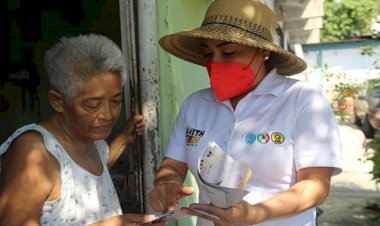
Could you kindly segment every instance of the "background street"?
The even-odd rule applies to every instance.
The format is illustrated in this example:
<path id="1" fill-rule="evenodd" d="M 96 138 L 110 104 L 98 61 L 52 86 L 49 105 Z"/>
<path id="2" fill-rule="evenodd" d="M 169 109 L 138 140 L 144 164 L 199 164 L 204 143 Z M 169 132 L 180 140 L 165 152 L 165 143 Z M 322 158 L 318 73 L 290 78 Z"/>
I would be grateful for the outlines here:
<path id="1" fill-rule="evenodd" d="M 363 162 L 364 157 L 365 147 L 369 140 L 365 138 L 363 133 L 354 125 L 346 123 L 340 123 L 339 127 L 342 141 L 343 161 L 343 173 L 337 176 L 333 177 L 330 195 L 325 203 L 321 206 L 323 213 L 319 218 L 319 226 L 380 226 L 380 193 L 373 180 L 371 180 L 373 174 L 368 174 L 372 169 L 372 161 Z"/>

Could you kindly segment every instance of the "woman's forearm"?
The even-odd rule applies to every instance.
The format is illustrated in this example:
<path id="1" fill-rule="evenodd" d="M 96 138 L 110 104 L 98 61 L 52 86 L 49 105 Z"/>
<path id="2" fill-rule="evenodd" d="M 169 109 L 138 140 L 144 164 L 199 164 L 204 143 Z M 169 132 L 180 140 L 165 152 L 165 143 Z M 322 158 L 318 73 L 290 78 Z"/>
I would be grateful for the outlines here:
<path id="1" fill-rule="evenodd" d="M 332 169 L 330 168 L 322 168 L 318 169 L 314 168 L 310 168 L 305 172 L 301 173 L 299 181 L 287 190 L 269 199 L 255 205 L 252 205 L 250 211 L 248 211 L 248 218 L 250 222 L 258 223 L 261 222 L 282 217 L 288 217 L 302 212 L 310 208 L 315 207 L 324 202 L 328 195 L 330 184 L 330 180 Z"/>
<path id="2" fill-rule="evenodd" d="M 107 166 L 109 170 L 115 163 L 123 153 L 128 146 L 132 143 L 133 143 L 133 139 L 132 135 L 128 135 L 120 134 L 116 136 L 109 145 L 109 151 L 110 149 L 109 155 L 109 159 L 107 163 Z"/>

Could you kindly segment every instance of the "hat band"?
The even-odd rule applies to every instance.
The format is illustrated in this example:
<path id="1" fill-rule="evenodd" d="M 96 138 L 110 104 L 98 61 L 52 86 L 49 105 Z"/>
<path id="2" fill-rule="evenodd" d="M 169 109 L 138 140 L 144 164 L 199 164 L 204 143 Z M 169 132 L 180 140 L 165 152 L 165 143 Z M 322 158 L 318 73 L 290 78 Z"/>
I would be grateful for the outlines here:
<path id="1" fill-rule="evenodd" d="M 248 30 L 240 27 L 239 26 L 226 23 L 220 22 L 211 22 L 207 23 L 203 23 L 202 26 L 202 27 L 206 25 L 218 24 L 225 25 L 237 28 L 246 32 L 252 34 L 269 42 L 272 42 L 272 40 L 257 33 L 253 31 Z"/>

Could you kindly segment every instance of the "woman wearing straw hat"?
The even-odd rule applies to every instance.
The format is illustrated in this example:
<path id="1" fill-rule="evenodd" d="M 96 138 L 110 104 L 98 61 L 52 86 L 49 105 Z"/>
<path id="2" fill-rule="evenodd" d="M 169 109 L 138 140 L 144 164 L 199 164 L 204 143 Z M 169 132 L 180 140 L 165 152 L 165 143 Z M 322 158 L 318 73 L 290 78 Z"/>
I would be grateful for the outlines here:
<path id="1" fill-rule="evenodd" d="M 201 27 L 165 36 L 160 41 L 160 46 L 170 53 L 184 60 L 206 67 L 209 73 L 211 88 L 195 92 L 186 99 L 177 118 L 165 158 L 155 178 L 154 188 L 148 196 L 151 206 L 157 211 L 171 211 L 177 208 L 177 202 L 181 197 L 192 195 L 194 188 L 182 186 L 188 169 L 196 177 L 199 189 L 199 203 L 181 209 L 184 213 L 199 216 L 197 225 L 217 225 L 310 226 L 315 225 L 316 217 L 315 207 L 325 200 L 329 192 L 331 176 L 341 173 L 341 156 L 340 143 L 336 121 L 329 104 L 320 91 L 306 82 L 300 81 L 287 77 L 302 72 L 306 67 L 306 63 L 298 57 L 274 44 L 273 40 L 276 23 L 274 14 L 268 7 L 256 0 L 215 0 L 208 9 Z M 198 160 L 203 154 L 209 142 L 214 142 L 237 161 L 249 164 L 253 174 L 245 189 L 250 192 L 241 201 L 227 209 L 222 209 L 210 204 L 210 200 L 198 176 Z M 215 216 L 200 213 L 199 209 Z"/>

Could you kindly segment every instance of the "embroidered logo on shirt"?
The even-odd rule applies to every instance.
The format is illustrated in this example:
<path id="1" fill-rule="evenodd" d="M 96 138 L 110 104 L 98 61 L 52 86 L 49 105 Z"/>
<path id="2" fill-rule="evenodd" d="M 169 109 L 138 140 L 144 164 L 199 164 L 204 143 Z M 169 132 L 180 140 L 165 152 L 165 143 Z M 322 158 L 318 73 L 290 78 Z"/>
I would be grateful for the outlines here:
<path id="1" fill-rule="evenodd" d="M 254 133 L 250 132 L 244 136 L 244 142 L 249 145 L 252 145 L 256 140 L 256 135 Z"/>
<path id="2" fill-rule="evenodd" d="M 257 138 L 258 142 L 262 144 L 265 144 L 269 142 L 270 141 L 270 137 L 268 133 L 262 133 L 258 135 Z"/>
<path id="3" fill-rule="evenodd" d="M 193 128 L 187 128 L 186 135 L 186 145 L 189 146 L 197 146 L 200 140 L 203 136 L 205 132 L 205 130 L 201 130 Z"/>
<path id="4" fill-rule="evenodd" d="M 272 132 L 271 138 L 273 143 L 278 144 L 282 144 L 285 140 L 284 134 L 283 136 L 282 134 L 278 132 L 274 132 L 273 134 Z"/>

